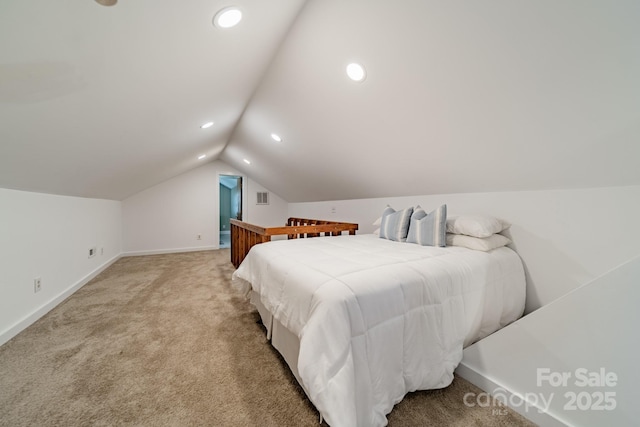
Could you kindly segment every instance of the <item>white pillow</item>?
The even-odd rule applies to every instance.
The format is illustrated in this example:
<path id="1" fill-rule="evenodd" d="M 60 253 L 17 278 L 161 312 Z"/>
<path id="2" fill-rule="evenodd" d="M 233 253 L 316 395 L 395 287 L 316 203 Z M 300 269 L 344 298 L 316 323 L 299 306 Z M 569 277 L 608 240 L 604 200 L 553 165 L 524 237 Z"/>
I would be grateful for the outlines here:
<path id="1" fill-rule="evenodd" d="M 489 216 L 473 215 L 462 215 L 458 216 L 454 216 L 447 219 L 447 233 L 471 236 L 481 238 L 489 237 L 494 234 L 499 233 L 509 228 L 511 224 L 500 219 Z"/>
<path id="2" fill-rule="evenodd" d="M 488 237 L 482 238 L 459 234 L 455 234 L 447 233 L 446 238 L 446 242 L 447 246 L 459 246 L 481 251 L 489 251 L 506 245 L 511 243 L 510 239 L 500 234 L 494 234 Z"/>
<path id="3" fill-rule="evenodd" d="M 380 217 L 376 219 L 372 225 L 376 227 L 379 227 L 381 225 L 382 217 Z"/>

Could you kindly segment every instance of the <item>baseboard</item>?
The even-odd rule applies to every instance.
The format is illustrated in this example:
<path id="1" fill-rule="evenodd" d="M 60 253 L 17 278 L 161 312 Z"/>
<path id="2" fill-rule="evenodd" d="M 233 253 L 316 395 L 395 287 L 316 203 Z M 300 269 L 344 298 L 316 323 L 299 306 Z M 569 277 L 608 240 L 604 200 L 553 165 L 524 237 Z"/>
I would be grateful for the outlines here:
<path id="1" fill-rule="evenodd" d="M 25 317 L 12 326 L 0 333 L 0 345 L 2 345 L 18 334 L 50 311 L 71 295 L 90 281 L 107 268 L 117 261 L 121 256 L 121 254 L 115 256 L 90 273 L 55 297 Z"/>
<path id="2" fill-rule="evenodd" d="M 181 248 L 176 248 L 155 250 L 145 251 L 134 251 L 124 252 L 122 255 L 123 257 L 151 255 L 166 254 L 186 252 L 194 252 L 201 251 L 216 250 L 220 248 L 217 246 L 201 246 L 203 247 Z"/>

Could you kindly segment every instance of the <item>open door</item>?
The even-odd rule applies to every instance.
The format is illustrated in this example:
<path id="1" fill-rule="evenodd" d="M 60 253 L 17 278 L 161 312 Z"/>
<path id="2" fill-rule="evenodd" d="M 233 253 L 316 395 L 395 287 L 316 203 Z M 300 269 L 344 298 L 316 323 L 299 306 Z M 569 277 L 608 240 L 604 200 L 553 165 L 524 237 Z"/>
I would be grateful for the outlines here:
<path id="1" fill-rule="evenodd" d="M 219 185 L 220 189 L 219 196 L 219 205 L 220 209 L 219 218 L 220 229 L 219 230 L 220 239 L 219 248 L 226 248 L 230 247 L 230 219 L 234 219 L 243 220 L 243 180 L 242 176 L 230 175 L 219 175 Z"/>

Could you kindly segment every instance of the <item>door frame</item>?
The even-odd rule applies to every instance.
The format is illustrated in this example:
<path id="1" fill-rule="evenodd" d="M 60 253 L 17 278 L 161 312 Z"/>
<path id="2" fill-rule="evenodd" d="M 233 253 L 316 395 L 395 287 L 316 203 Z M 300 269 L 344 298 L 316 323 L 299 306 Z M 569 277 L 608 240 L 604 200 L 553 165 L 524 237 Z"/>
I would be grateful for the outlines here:
<path id="1" fill-rule="evenodd" d="M 215 186 L 215 207 L 214 231 L 215 247 L 220 250 L 220 180 L 221 176 L 227 176 L 242 177 L 242 195 L 241 199 L 242 207 L 242 215 L 243 221 L 247 221 L 248 215 L 248 178 L 243 174 L 231 171 L 227 172 L 217 172 L 217 182 Z"/>

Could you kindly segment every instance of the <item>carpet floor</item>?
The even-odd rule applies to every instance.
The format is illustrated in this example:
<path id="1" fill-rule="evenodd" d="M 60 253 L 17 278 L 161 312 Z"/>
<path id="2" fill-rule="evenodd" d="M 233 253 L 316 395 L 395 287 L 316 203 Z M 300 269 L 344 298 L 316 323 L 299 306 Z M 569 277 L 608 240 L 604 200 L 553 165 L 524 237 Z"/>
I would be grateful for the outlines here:
<path id="1" fill-rule="evenodd" d="M 229 261 L 229 249 L 224 250 L 122 258 L 50 312 L 0 348 L 0 426 L 318 426 L 318 414 L 277 352 L 269 345 L 255 309 L 229 286 L 233 267 Z M 481 391 L 457 376 L 452 385 L 442 390 L 409 393 L 388 416 L 390 426 L 533 426 L 530 422 L 508 408 L 492 406 L 465 406 L 464 393 Z"/>

